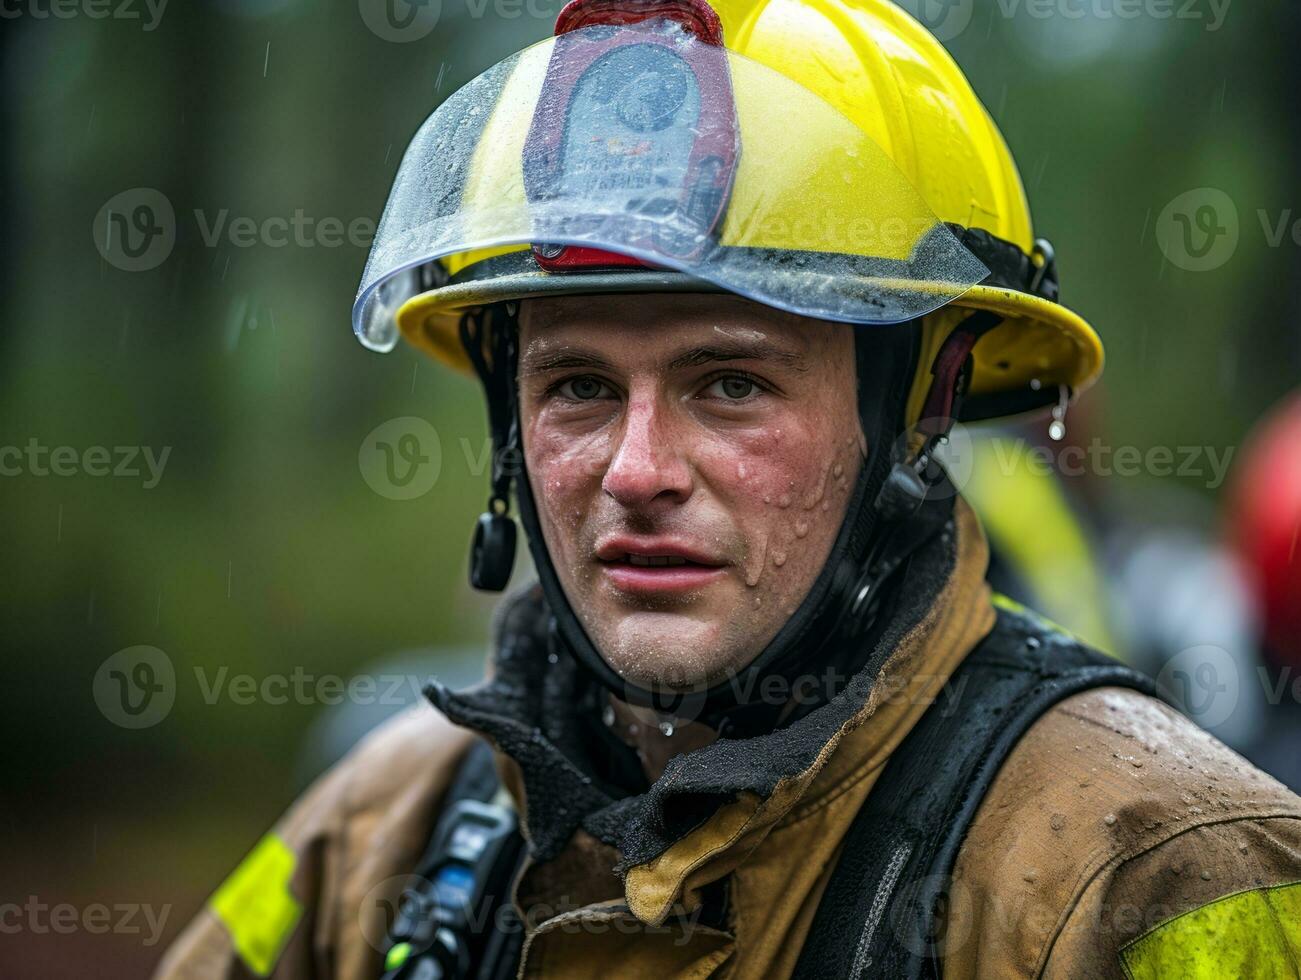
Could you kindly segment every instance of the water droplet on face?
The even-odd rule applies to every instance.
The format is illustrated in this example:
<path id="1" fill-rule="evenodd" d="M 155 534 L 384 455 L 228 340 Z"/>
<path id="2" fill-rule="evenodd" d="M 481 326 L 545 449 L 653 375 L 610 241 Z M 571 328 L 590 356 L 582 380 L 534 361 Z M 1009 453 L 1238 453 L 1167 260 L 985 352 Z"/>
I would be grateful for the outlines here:
<path id="1" fill-rule="evenodd" d="M 822 510 L 825 512 L 829 511 L 830 507 L 830 501 L 824 500 L 822 503 Z"/>
<path id="2" fill-rule="evenodd" d="M 1114 814 L 1109 814 L 1104 817 L 1104 823 L 1109 826 L 1115 825 L 1117 819 Z"/>
<path id="3" fill-rule="evenodd" d="M 775 567 L 782 567 L 786 561 L 786 556 L 784 552 L 777 551 L 773 553 L 773 563 Z"/>
<path id="4" fill-rule="evenodd" d="M 809 529 L 808 523 L 804 521 L 798 521 L 795 526 L 795 534 L 797 538 L 803 538 L 807 536 Z"/>
<path id="5" fill-rule="evenodd" d="M 670 721 L 663 721 L 659 723 L 659 730 L 663 736 L 668 737 L 673 735 L 675 730 L 674 724 Z"/>
<path id="6" fill-rule="evenodd" d="M 763 504 L 767 505 L 771 505 L 771 496 L 765 495 L 762 499 Z"/>
<path id="7" fill-rule="evenodd" d="M 838 479 L 844 475 L 844 468 L 842 464 L 838 463 L 833 467 L 833 476 Z"/>
<path id="8" fill-rule="evenodd" d="M 1060 441 L 1064 438 L 1066 431 L 1064 423 L 1059 420 L 1053 420 L 1050 424 L 1048 429 L 1050 438 L 1054 441 Z"/>
<path id="9" fill-rule="evenodd" d="M 761 607 L 762 603 L 762 598 L 756 595 L 754 602 L 754 607 L 757 608 Z"/>
<path id="10" fill-rule="evenodd" d="M 1060 813 L 1054 813 L 1050 819 L 1050 826 L 1053 831 L 1059 832 L 1064 829 L 1066 822 L 1065 815 Z"/>
<path id="11" fill-rule="evenodd" d="M 549 664 L 554 664 L 558 663 L 558 655 L 555 652 L 549 653 L 547 659 Z"/>
<path id="12" fill-rule="evenodd" d="M 612 705 L 607 704 L 603 709 L 602 716 L 603 723 L 608 727 L 614 726 L 615 718 L 615 713 Z"/>
<path id="13" fill-rule="evenodd" d="M 778 506 L 783 509 L 789 508 L 791 504 L 791 496 L 783 494 L 778 500 Z"/>

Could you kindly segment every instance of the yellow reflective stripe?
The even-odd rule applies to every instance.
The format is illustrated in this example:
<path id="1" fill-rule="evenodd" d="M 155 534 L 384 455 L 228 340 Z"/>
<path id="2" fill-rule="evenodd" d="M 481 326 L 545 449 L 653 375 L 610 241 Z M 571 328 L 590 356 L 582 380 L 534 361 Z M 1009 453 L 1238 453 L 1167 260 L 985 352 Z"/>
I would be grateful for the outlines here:
<path id="1" fill-rule="evenodd" d="M 1119 955 L 1126 974 L 1132 980 L 1176 978 L 1183 980 L 1220 980 L 1224 978 L 1268 978 L 1301 976 L 1301 881 L 1288 884 L 1250 890 L 1228 895 L 1169 920 L 1123 947 Z"/>
<path id="2" fill-rule="evenodd" d="M 260 841 L 210 899 L 210 908 L 227 928 L 236 951 L 244 963 L 258 976 L 269 976 L 302 914 L 302 906 L 289 889 L 296 862 L 295 853 L 273 832 Z"/>

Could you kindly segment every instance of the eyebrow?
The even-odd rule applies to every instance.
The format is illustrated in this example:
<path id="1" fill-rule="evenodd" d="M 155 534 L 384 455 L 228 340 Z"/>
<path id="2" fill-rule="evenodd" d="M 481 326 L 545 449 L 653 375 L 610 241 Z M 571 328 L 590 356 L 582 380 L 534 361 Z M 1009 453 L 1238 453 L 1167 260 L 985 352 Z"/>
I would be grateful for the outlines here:
<path id="1" fill-rule="evenodd" d="M 613 371 L 613 365 L 605 358 L 595 352 L 581 348 L 571 348 L 565 347 L 551 351 L 544 351 L 535 355 L 526 350 L 520 362 L 521 373 L 525 375 L 541 374 L 564 369 L 580 368 Z"/>
<path id="2" fill-rule="evenodd" d="M 705 345 L 696 346 L 684 351 L 671 359 L 668 365 L 670 371 L 715 362 L 724 362 L 738 360 L 752 360 L 775 363 L 802 371 L 809 369 L 802 354 L 761 341 L 751 342 L 730 338 Z"/>
<path id="3" fill-rule="evenodd" d="M 775 363 L 801 371 L 808 371 L 808 365 L 804 356 L 800 353 L 760 341 L 750 342 L 728 338 L 703 345 L 693 346 L 673 356 L 667 363 L 667 370 L 674 371 L 709 363 L 748 360 Z M 536 354 L 526 351 L 521 360 L 521 374 L 528 375 L 541 374 L 565 369 L 614 370 L 614 365 L 605 357 L 594 351 L 579 347 L 565 347 L 550 351 L 542 351 Z"/>

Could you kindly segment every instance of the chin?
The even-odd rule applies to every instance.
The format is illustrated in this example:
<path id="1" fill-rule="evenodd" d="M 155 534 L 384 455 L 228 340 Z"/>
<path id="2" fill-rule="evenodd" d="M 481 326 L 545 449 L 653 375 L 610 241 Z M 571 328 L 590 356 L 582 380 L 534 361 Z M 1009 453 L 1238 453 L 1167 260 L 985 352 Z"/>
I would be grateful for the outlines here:
<path id="1" fill-rule="evenodd" d="M 600 636 L 597 645 L 604 659 L 623 679 L 640 687 L 651 689 L 692 690 L 717 681 L 743 666 L 753 655 L 745 656 L 737 648 L 736 637 L 717 622 L 672 612 L 638 612 L 624 614 L 612 625 L 596 632 Z"/>

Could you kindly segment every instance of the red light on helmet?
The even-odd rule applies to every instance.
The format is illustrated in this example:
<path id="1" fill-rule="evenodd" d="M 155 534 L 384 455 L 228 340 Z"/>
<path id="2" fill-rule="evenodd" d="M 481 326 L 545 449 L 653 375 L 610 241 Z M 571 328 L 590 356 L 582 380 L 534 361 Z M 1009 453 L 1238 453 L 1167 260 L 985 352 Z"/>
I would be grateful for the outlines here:
<path id="1" fill-rule="evenodd" d="M 674 21 L 705 43 L 721 47 L 723 43 L 722 26 L 717 14 L 709 5 L 701 0 L 570 0 L 558 15 L 554 31 L 557 36 L 585 27 L 597 25 L 630 25 L 651 19 L 660 18 Z"/>

